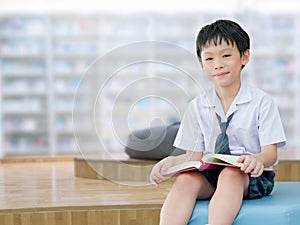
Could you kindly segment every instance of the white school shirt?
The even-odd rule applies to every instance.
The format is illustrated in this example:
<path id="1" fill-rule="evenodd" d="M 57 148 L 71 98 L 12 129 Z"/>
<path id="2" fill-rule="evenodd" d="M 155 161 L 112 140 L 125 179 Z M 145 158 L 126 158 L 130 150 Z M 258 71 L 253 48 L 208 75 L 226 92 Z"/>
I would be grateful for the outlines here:
<path id="1" fill-rule="evenodd" d="M 262 146 L 273 144 L 277 144 L 278 149 L 286 144 L 286 139 L 279 112 L 273 98 L 268 94 L 257 88 L 242 84 L 238 93 L 230 107 L 226 116 L 216 92 L 213 88 L 205 94 L 198 97 L 191 101 L 182 119 L 181 124 L 174 142 L 175 147 L 183 150 L 208 153 L 213 153 L 216 140 L 221 131 L 217 120 L 216 113 L 221 117 L 222 122 L 225 122 L 230 115 L 234 113 L 232 118 L 226 131 L 229 141 L 229 147 L 232 155 L 256 154 L 260 152 Z"/>

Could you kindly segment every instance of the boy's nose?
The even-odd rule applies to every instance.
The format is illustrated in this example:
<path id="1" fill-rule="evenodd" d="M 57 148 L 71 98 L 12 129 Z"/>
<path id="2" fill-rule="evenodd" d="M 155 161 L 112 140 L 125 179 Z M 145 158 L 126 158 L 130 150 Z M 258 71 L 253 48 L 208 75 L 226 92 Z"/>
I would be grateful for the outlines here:
<path id="1" fill-rule="evenodd" d="M 216 70 L 217 70 L 224 67 L 223 63 L 221 59 L 215 59 L 214 68 Z"/>

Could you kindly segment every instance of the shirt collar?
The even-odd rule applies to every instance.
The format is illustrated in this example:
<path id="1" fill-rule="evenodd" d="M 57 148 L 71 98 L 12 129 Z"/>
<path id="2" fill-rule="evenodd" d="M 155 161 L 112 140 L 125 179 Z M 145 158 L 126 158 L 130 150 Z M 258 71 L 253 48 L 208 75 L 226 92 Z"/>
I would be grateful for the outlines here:
<path id="1" fill-rule="evenodd" d="M 241 85 L 240 89 L 231 106 L 227 113 L 227 116 L 231 115 L 231 114 L 237 110 L 237 105 L 246 103 L 251 101 L 252 99 L 252 97 L 250 89 L 247 85 L 241 84 Z M 221 107 L 221 103 L 219 98 L 218 97 L 214 88 L 211 88 L 204 96 L 203 106 L 210 108 L 215 108 L 216 113 L 218 113 L 221 117 L 223 113 L 224 115 L 222 108 L 219 107 Z M 219 112 L 222 111 L 222 113 Z"/>

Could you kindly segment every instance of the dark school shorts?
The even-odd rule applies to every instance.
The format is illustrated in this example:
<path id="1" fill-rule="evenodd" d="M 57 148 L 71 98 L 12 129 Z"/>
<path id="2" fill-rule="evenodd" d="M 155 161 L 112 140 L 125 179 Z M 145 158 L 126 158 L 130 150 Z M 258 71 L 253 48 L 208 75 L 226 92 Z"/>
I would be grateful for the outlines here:
<path id="1" fill-rule="evenodd" d="M 249 187 L 248 196 L 245 198 L 250 199 L 261 198 L 261 197 L 269 195 L 272 191 L 274 187 L 274 181 L 275 173 L 271 171 L 264 171 L 261 176 L 255 178 L 250 176 L 250 173 L 249 176 Z M 202 173 L 214 188 L 217 186 L 218 179 L 219 173 L 220 175 L 221 170 L 203 170 L 205 171 L 200 171 L 201 175 Z"/>

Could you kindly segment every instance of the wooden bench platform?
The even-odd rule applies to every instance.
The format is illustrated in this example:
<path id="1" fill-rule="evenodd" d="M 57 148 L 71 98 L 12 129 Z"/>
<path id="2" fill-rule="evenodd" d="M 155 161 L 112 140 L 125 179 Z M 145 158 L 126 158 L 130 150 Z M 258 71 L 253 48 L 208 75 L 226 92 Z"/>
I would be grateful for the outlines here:
<path id="1" fill-rule="evenodd" d="M 74 157 L 74 166 L 75 176 L 79 177 L 95 179 L 106 179 L 119 182 L 136 181 L 149 182 L 149 177 L 152 167 L 157 161 L 149 160 L 142 160 L 132 159 L 125 153 L 113 153 L 109 155 L 103 155 L 84 157 Z M 279 150 L 279 162 L 274 168 L 277 172 L 276 177 L 276 181 L 300 181 L 300 151 L 286 150 Z"/>
<path id="2" fill-rule="evenodd" d="M 74 168 L 75 176 L 79 177 L 95 179 L 105 179 L 113 181 L 122 182 L 130 181 L 149 182 L 149 177 L 151 170 L 153 166 L 157 161 L 151 160 L 131 159 L 126 153 L 114 153 L 110 154 L 103 154 L 95 156 L 81 157 L 74 157 Z"/>
<path id="3" fill-rule="evenodd" d="M 15 160 L 11 162 L 0 163 L 0 224 L 3 225 L 130 225 L 151 225 L 158 224 L 160 208 L 171 186 L 166 183 L 161 185 L 160 188 L 155 188 L 144 182 L 127 182 L 127 185 L 122 185 L 105 180 L 79 178 L 74 176 L 74 172 L 73 161 L 43 162 L 40 160 L 33 162 L 29 160 L 22 162 Z"/>

